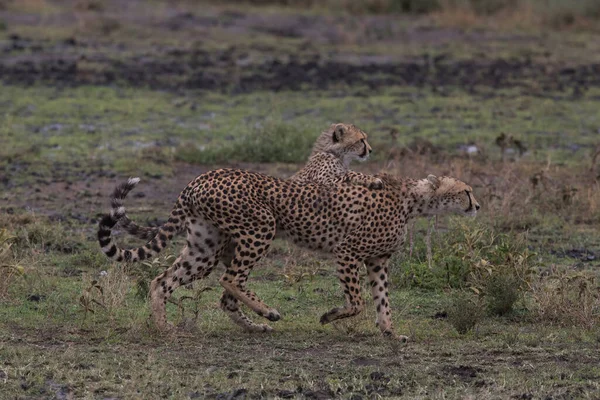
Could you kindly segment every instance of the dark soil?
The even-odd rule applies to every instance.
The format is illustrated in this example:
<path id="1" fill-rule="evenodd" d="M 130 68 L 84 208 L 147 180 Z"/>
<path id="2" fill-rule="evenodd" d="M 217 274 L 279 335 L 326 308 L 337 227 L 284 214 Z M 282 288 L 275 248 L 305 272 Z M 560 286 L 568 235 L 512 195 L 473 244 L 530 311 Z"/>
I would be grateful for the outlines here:
<path id="1" fill-rule="evenodd" d="M 207 7 L 186 11 L 174 6 L 159 15 L 138 17 L 137 2 L 123 1 L 106 8 L 112 12 L 90 13 L 88 26 L 80 32 L 72 9 L 66 8 L 51 19 L 24 18 L 22 14 L 0 11 L 0 17 L 9 28 L 5 40 L 0 40 L 0 81 L 27 84 L 41 83 L 56 85 L 119 84 L 166 89 L 202 89 L 237 92 L 320 89 L 347 85 L 372 89 L 394 85 L 430 87 L 440 91 L 445 86 L 458 87 L 471 92 L 481 88 L 524 88 L 539 96 L 547 92 L 564 92 L 569 95 L 581 96 L 587 88 L 600 86 L 600 64 L 556 62 L 552 47 L 538 47 L 540 38 L 478 31 L 466 32 L 455 29 L 427 27 L 405 27 L 398 18 L 367 16 L 310 16 L 287 13 L 264 13 L 224 10 Z M 73 27 L 73 35 L 56 40 L 32 38 L 18 30 L 22 27 L 45 28 L 49 30 L 64 25 Z M 387 43 L 398 49 L 397 43 L 408 43 L 423 50 L 421 54 L 357 53 L 353 44 L 366 48 Z M 499 44 L 510 49 L 512 43 L 531 44 L 527 50 L 511 52 L 512 56 L 489 54 L 489 47 Z M 477 53 L 466 59 L 454 54 L 451 45 L 460 42 L 477 47 Z M 130 41 L 127 32 L 135 28 L 154 30 L 151 41 Z M 154 41 L 160 37 L 174 38 L 166 44 Z M 207 44 L 209 38 L 219 46 Z"/>
<path id="2" fill-rule="evenodd" d="M 554 250 L 550 252 L 560 258 L 567 257 L 577 259 L 581 261 L 586 262 L 597 260 L 598 256 L 592 251 L 588 249 L 574 248 L 575 249 L 561 250 Z"/>
<path id="3" fill-rule="evenodd" d="M 331 54 L 307 53 L 299 57 L 285 55 L 271 60 L 265 60 L 239 67 L 246 54 L 232 46 L 223 50 L 192 50 L 184 48 L 154 48 L 152 58 L 142 54 L 123 59 L 115 59 L 101 51 L 95 54 L 93 70 L 87 66 L 86 48 L 92 44 L 72 41 L 51 45 L 13 35 L 10 40 L 1 44 L 0 77 L 4 82 L 27 84 L 37 83 L 66 85 L 111 84 L 115 83 L 164 89 L 200 89 L 239 92 L 317 89 L 326 89 L 343 85 L 373 89 L 394 85 L 433 88 L 440 91 L 443 86 L 458 87 L 473 93 L 478 87 L 501 88 L 519 87 L 536 90 L 540 96 L 545 92 L 564 92 L 569 95 L 579 95 L 589 88 L 600 86 L 600 64 L 581 65 L 573 67 L 536 63 L 529 58 L 456 60 L 449 55 L 431 58 L 427 53 L 415 60 L 374 62 L 368 59 L 351 63 L 337 60 Z"/>

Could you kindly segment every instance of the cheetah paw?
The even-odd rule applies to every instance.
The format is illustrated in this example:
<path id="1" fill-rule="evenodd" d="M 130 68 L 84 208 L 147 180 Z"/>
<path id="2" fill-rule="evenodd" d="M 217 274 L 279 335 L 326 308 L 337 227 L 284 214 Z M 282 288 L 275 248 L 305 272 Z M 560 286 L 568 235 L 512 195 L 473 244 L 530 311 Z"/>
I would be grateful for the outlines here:
<path id="1" fill-rule="evenodd" d="M 253 324 L 245 327 L 245 328 L 248 332 L 257 333 L 268 333 L 273 331 L 273 328 L 267 324 Z"/>
<path id="2" fill-rule="evenodd" d="M 320 317 L 320 324 L 324 325 L 329 323 L 333 321 L 334 320 L 332 317 L 333 313 L 331 312 L 327 312 Z"/>
<path id="3" fill-rule="evenodd" d="M 397 341 L 401 343 L 406 343 L 409 341 L 409 337 L 404 335 L 400 335 L 396 334 L 392 331 L 386 331 L 382 333 L 384 336 Z"/>
<path id="4" fill-rule="evenodd" d="M 272 309 L 265 315 L 263 315 L 264 317 L 270 321 L 274 321 L 273 322 L 277 321 L 281 319 L 281 317 L 278 311 L 274 309 Z"/>

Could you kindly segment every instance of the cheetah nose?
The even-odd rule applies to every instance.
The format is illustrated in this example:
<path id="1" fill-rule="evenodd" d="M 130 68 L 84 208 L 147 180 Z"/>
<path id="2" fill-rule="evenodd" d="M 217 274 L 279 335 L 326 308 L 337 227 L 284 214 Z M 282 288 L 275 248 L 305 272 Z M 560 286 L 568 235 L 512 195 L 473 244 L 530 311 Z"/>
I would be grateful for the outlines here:
<path id="1" fill-rule="evenodd" d="M 373 149 L 372 151 L 372 148 L 369 148 L 368 152 L 370 153 L 368 154 L 372 153 Z"/>
<path id="2" fill-rule="evenodd" d="M 476 206 L 475 204 L 475 209 L 478 210 L 480 209 L 480 205 L 478 203 Z"/>

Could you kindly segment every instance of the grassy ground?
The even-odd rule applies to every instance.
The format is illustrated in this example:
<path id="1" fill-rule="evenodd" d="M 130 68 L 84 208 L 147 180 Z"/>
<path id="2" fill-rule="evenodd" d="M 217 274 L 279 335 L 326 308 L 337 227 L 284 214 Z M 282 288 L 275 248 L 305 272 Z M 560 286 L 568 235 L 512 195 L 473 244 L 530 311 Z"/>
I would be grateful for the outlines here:
<path id="1" fill-rule="evenodd" d="M 594 30 L 553 32 L 537 26 L 522 30 L 460 29 L 429 17 L 414 19 L 377 15 L 362 16 L 267 7 L 157 2 L 141 9 L 135 2 L 78 2 L 27 1 L 0 3 L 0 182 L 0 392 L 3 398 L 236 398 L 599 398 L 600 290 L 597 283 L 600 254 L 600 83 L 598 79 L 598 38 Z M 162 337 L 151 326 L 146 298 L 148 281 L 172 261 L 183 239 L 178 239 L 161 258 L 142 265 L 121 266 L 108 262 L 96 247 L 97 218 L 108 209 L 107 196 L 115 185 L 130 175 L 141 176 L 143 181 L 126 203 L 134 220 L 149 224 L 162 223 L 179 191 L 197 174 L 221 166 L 238 166 L 286 177 L 301 167 L 317 134 L 333 121 L 353 122 L 368 132 L 374 158 L 357 170 L 423 177 L 430 173 L 455 175 L 472 185 L 483 208 L 476 220 L 454 219 L 418 222 L 412 230 L 413 241 L 391 261 L 391 294 L 396 330 L 412 338 L 406 346 L 381 337 L 375 328 L 373 308 L 349 321 L 321 327 L 318 316 L 343 302 L 332 260 L 279 241 L 252 275 L 249 284 L 284 316 L 271 335 L 249 335 L 238 330 L 218 308 L 219 271 L 190 288 L 178 290 L 167 312 L 179 331 Z M 121 235 L 118 240 L 132 245 L 138 242 Z"/>

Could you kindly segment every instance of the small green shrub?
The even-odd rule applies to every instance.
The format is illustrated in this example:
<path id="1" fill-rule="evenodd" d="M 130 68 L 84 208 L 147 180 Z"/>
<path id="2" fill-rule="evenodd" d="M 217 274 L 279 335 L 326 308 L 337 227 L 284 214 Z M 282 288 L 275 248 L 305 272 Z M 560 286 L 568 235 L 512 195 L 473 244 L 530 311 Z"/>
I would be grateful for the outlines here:
<path id="1" fill-rule="evenodd" d="M 453 219 L 448 232 L 433 236 L 432 259 L 431 268 L 427 262 L 427 248 L 419 232 L 415 231 L 415 241 L 412 258 L 403 253 L 393 257 L 391 263 L 392 279 L 394 283 L 404 287 L 415 287 L 426 289 L 457 288 L 457 289 L 470 288 L 475 294 L 485 294 L 489 281 L 494 276 L 503 276 L 514 281 L 515 289 L 520 291 L 526 287 L 534 270 L 534 254 L 527 247 L 525 237 L 521 235 L 498 233 L 492 227 L 473 220 Z"/>
<path id="2" fill-rule="evenodd" d="M 447 307 L 448 320 L 460 335 L 465 334 L 473 329 L 483 316 L 482 307 L 477 296 L 467 292 L 459 291 L 452 295 Z"/>
<path id="3" fill-rule="evenodd" d="M 515 303 L 518 299 L 521 293 L 520 287 L 520 283 L 517 278 L 513 275 L 497 274 L 493 274 L 489 279 L 487 283 L 485 292 L 487 305 L 488 310 L 490 314 L 502 316 L 511 312 Z"/>
<path id="4" fill-rule="evenodd" d="M 6 227 L 12 236 L 11 242 L 13 251 L 16 257 L 23 258 L 30 254 L 32 249 L 38 252 L 56 251 L 68 254 L 72 254 L 79 250 L 82 246 L 81 242 L 73 238 L 73 234 L 69 232 L 66 226 L 62 223 L 58 221 L 54 221 L 44 216 L 40 216 L 30 213 L 24 213 L 20 214 L 0 214 L 0 226 Z"/>
<path id="5" fill-rule="evenodd" d="M 392 279 L 395 285 L 408 288 L 417 288 L 429 290 L 437 289 L 444 286 L 443 277 L 439 275 L 440 270 L 437 268 L 431 269 L 426 261 L 415 260 L 406 258 L 400 255 L 394 255 L 390 263 L 392 274 Z"/>
<path id="6" fill-rule="evenodd" d="M 233 161 L 248 162 L 274 162 L 297 163 L 305 162 L 319 131 L 278 122 L 268 122 L 264 125 L 239 133 L 232 141 L 200 148 L 193 146 L 184 146 L 177 151 L 176 158 L 183 161 L 202 164 L 225 163 Z"/>
<path id="7" fill-rule="evenodd" d="M 446 236 L 447 241 L 443 248 L 447 255 L 448 264 L 459 263 L 463 267 L 450 270 L 462 274 L 457 280 L 464 279 L 464 284 L 478 294 L 484 292 L 490 278 L 495 275 L 501 275 L 509 277 L 514 277 L 516 284 L 519 289 L 527 285 L 534 270 L 535 263 L 534 258 L 535 254 L 528 249 L 526 240 L 523 235 L 498 233 L 491 227 L 478 222 L 461 220 Z"/>
<path id="8" fill-rule="evenodd" d="M 80 243 L 71 240 L 64 227 L 61 223 L 47 220 L 46 218 L 41 218 L 33 217 L 32 221 L 15 229 L 15 245 L 19 251 L 25 250 L 36 249 L 47 251 L 57 251 L 65 253 L 73 253 L 81 247 Z"/>

